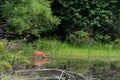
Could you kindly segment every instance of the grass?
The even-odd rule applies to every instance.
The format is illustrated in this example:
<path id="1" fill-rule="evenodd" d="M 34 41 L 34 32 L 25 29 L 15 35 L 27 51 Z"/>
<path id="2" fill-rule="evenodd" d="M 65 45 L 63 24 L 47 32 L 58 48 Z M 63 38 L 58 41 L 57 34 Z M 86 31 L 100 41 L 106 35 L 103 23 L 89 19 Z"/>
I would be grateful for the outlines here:
<path id="1" fill-rule="evenodd" d="M 54 58 L 69 58 L 73 59 L 71 58 L 80 59 L 97 59 L 112 60 L 120 60 L 119 57 L 120 59 L 120 45 L 116 44 L 118 45 L 110 44 L 101 44 L 97 43 L 92 45 L 88 44 L 83 44 L 79 46 L 72 45 L 65 42 L 61 42 L 56 40 L 50 40 L 42 39 L 44 40 L 39 40 L 35 42 L 26 44 L 23 43 L 21 49 L 23 51 L 24 55 L 29 56 L 27 57 L 32 57 L 32 52 L 36 50 L 41 50 L 47 53 L 51 53 Z"/>
<path id="2" fill-rule="evenodd" d="M 8 46 L 13 48 L 10 48 L 10 53 L 17 55 L 17 54 L 21 55 L 26 58 L 29 59 L 30 62 L 32 62 L 33 57 L 32 53 L 36 50 L 40 50 L 46 52 L 46 53 L 50 53 L 52 54 L 52 58 L 57 58 L 62 60 L 63 59 L 82 59 L 90 61 L 90 60 L 94 60 L 109 61 L 120 61 L 120 45 L 118 44 L 103 44 L 97 43 L 90 45 L 92 44 L 83 44 L 79 45 L 75 46 L 77 45 L 72 45 L 66 42 L 61 42 L 57 40 L 52 40 L 42 39 L 37 41 L 36 41 L 32 43 L 26 43 L 23 41 L 14 41 L 10 42 Z M 18 58 L 21 56 L 15 56 L 18 57 L 14 59 L 19 59 L 19 61 L 22 60 Z M 23 61 L 25 60 L 23 59 L 22 59 Z M 2 60 L 4 61 L 3 58 Z"/>
<path id="3" fill-rule="evenodd" d="M 82 59 L 97 60 L 95 59 L 104 60 L 110 60 L 108 61 L 115 60 L 120 60 L 120 44 L 103 44 L 97 43 L 90 45 L 92 44 L 87 44 L 73 45 L 66 42 L 61 42 L 57 40 L 49 40 L 45 39 L 42 39 L 38 40 L 32 43 L 27 43 L 27 44 L 23 41 L 14 41 L 10 42 L 8 46 L 10 47 L 10 44 L 12 48 L 13 46 L 13 51 L 11 48 L 11 53 L 14 53 L 16 51 L 23 55 L 31 60 L 33 56 L 32 53 L 36 50 L 41 50 L 47 53 L 51 53 L 53 58 L 63 58 L 67 59 L 65 58 L 74 59 Z"/>
<path id="4" fill-rule="evenodd" d="M 111 68 L 111 64 L 114 64 L 116 68 L 119 67 L 120 67 L 120 45 L 118 44 L 103 44 L 97 43 L 90 45 L 92 44 L 90 44 L 72 45 L 66 42 L 61 42 L 57 40 L 51 40 L 43 39 L 36 41 L 32 43 L 26 43 L 23 41 L 17 41 L 11 42 L 14 49 L 11 48 L 10 53 L 14 53 L 16 51 L 15 55 L 17 52 L 28 59 L 29 59 L 30 62 L 32 62 L 33 57 L 32 53 L 36 50 L 40 50 L 45 52 L 47 53 L 51 53 L 53 58 L 50 64 L 46 64 L 45 66 L 55 68 L 59 67 L 63 65 L 66 65 L 69 69 L 70 70 L 79 71 L 85 73 L 89 72 L 89 67 L 95 68 L 95 69 L 103 67 L 103 68 L 108 69 L 106 68 L 110 69 Z M 19 59 L 19 61 L 21 60 L 25 61 L 23 59 Z M 18 46 L 16 50 L 16 45 L 17 45 Z M 99 65 L 103 64 L 101 65 L 103 66 L 99 66 Z M 98 66 L 94 66 L 94 65 L 98 65 Z M 22 64 L 17 65 L 18 66 Z M 16 44 L 15 46 L 14 43 Z M 75 65 L 74 67 L 72 66 Z M 101 69 L 98 71 L 99 72 Z M 31 63 L 30 64 L 31 66 Z"/>

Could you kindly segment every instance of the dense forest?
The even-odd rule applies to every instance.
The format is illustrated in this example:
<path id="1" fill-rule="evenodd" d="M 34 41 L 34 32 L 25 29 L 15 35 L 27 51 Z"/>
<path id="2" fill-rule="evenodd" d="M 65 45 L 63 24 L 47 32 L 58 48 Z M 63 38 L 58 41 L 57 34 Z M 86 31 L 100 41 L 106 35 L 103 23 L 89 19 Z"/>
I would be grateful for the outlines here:
<path id="1" fill-rule="evenodd" d="M 0 32 L 1 38 L 11 38 L 9 39 L 16 38 L 22 38 L 26 39 L 30 41 L 34 39 L 37 39 L 41 37 L 51 38 L 55 38 L 63 41 L 66 40 L 70 42 L 74 42 L 75 41 L 80 43 L 84 41 L 90 41 L 88 42 L 96 41 L 108 43 L 112 41 L 114 41 L 120 37 L 120 1 L 118 0 L 108 0 L 110 1 L 102 0 L 68 0 L 70 1 L 64 0 L 0 0 Z"/>

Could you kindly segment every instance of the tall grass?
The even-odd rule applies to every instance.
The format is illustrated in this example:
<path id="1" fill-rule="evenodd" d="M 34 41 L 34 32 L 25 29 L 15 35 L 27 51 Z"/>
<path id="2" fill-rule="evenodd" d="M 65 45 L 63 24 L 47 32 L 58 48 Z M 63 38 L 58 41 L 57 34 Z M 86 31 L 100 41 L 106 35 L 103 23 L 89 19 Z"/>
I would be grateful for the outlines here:
<path id="1" fill-rule="evenodd" d="M 112 60 L 116 60 L 120 58 L 120 45 L 116 44 L 102 44 L 98 43 L 92 44 L 82 44 L 78 46 L 70 44 L 66 42 L 61 42 L 57 40 L 53 40 L 41 39 L 42 40 L 38 40 L 32 43 L 24 44 L 26 43 L 21 44 L 23 45 L 21 49 L 24 53 L 24 55 L 29 56 L 27 57 L 32 57 L 32 55 L 33 51 L 37 50 L 41 50 L 47 53 L 51 53 L 54 58 L 71 58 L 82 59 L 80 58 L 86 59 L 88 58 L 93 59 L 97 59 Z"/>
<path id="2" fill-rule="evenodd" d="M 9 42 L 9 43 L 8 47 L 12 49 L 9 49 L 10 51 L 6 53 L 6 47 L 0 48 L 0 53 L 4 53 L 4 55 L 2 56 L 7 55 L 3 58 L 4 57 L 0 57 L 0 65 L 2 65 L 1 61 L 8 61 L 12 59 L 12 61 L 15 61 L 19 63 L 24 63 L 25 61 L 25 65 L 28 61 L 31 62 L 32 62 L 33 57 L 32 53 L 37 50 L 39 50 L 43 51 L 47 53 L 51 53 L 52 57 L 50 57 L 54 59 L 53 63 L 55 63 L 50 65 L 54 65 L 53 66 L 60 63 L 60 64 L 65 63 L 69 64 L 67 65 L 74 64 L 69 62 L 73 62 L 75 60 L 79 61 L 83 60 L 82 63 L 84 63 L 84 61 L 86 65 L 86 67 L 90 60 L 91 61 L 96 61 L 97 64 L 97 60 L 104 61 L 110 61 L 108 62 L 114 61 L 120 61 L 120 45 L 118 44 L 102 44 L 98 43 L 92 44 L 87 44 L 73 45 L 66 42 L 61 42 L 57 40 L 49 40 L 45 39 L 41 39 L 31 43 L 26 43 L 23 41 L 15 41 Z M 11 56 L 7 56 L 8 53 Z M 117 62 L 117 66 L 118 65 L 120 64 Z M 18 66 L 22 64 L 17 65 Z M 87 62 L 88 60 L 88 63 L 86 63 Z M 10 64 L 11 66 L 11 61 Z M 12 48 L 10 47 L 14 47 Z M 4 51 L 5 49 L 5 53 Z M 83 64 L 82 66 L 84 66 Z"/>

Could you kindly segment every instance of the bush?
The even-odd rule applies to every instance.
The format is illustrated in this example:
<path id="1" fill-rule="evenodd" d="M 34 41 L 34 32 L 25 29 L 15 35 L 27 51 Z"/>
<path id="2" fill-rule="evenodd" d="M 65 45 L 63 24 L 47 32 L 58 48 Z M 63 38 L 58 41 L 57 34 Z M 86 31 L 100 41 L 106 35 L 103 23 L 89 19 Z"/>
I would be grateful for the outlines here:
<path id="1" fill-rule="evenodd" d="M 87 33 L 83 31 L 77 31 L 73 33 L 68 36 L 67 39 L 70 43 L 77 44 L 79 44 L 84 43 L 88 41 L 88 33 Z"/>
<path id="2" fill-rule="evenodd" d="M 9 25 L 8 30 L 19 34 L 25 34 L 23 35 L 28 36 L 32 34 L 32 35 L 39 36 L 39 34 L 41 31 L 45 31 L 53 28 L 58 24 L 59 24 L 59 19 L 55 16 L 52 15 L 52 12 L 50 6 L 50 2 L 47 0 L 11 0 L 13 1 L 9 0 L 5 0 L 1 2 L 4 4 L 0 5 L 0 7 L 2 7 L 0 11 L 1 11 L 2 15 L 5 17 L 8 24 Z"/>
<path id="3" fill-rule="evenodd" d="M 22 54 L 24 52 L 20 51 L 12 51 L 7 47 L 8 45 L 8 41 L 0 41 L 0 56 L 1 54 L 0 59 L 0 72 L 5 72 L 10 70 L 14 68 L 12 67 L 16 66 L 14 65 L 21 66 L 21 64 L 26 63 L 26 64 L 30 63 L 29 59 Z"/>
<path id="4" fill-rule="evenodd" d="M 119 21 L 118 20 L 119 17 L 115 17 L 118 15 L 119 15 L 120 8 L 116 6 L 120 4 L 119 0 L 108 0 L 110 1 L 102 0 L 68 0 L 70 1 L 66 0 L 53 0 L 53 4 L 52 9 L 53 10 L 55 15 L 59 16 L 59 17 L 61 20 L 60 28 L 58 28 L 58 34 L 61 34 L 59 33 L 60 31 L 62 35 L 59 36 L 62 36 L 64 39 L 64 35 L 66 37 L 68 32 L 73 32 L 82 30 L 87 28 L 88 26 L 91 29 L 94 35 L 95 38 L 98 34 L 106 37 L 107 34 L 109 36 L 112 37 L 111 33 L 112 34 L 116 34 L 116 30 L 118 33 L 119 31 L 120 33 L 119 28 L 118 26 L 120 25 L 116 26 L 117 25 Z M 116 25 L 113 24 L 117 23 L 116 24 Z"/>
<path id="5" fill-rule="evenodd" d="M 97 34 L 95 38 L 98 42 L 106 43 L 110 43 L 111 41 L 111 37 L 108 35 L 103 35 Z"/>

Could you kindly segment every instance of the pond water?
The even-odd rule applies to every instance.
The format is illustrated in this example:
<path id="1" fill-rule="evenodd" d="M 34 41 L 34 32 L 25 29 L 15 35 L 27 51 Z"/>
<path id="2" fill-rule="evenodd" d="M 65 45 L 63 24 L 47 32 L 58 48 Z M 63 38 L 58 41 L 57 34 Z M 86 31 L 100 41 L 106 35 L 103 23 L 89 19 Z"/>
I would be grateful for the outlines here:
<path id="1" fill-rule="evenodd" d="M 81 73 L 88 78 L 90 79 L 88 80 L 120 80 L 120 61 L 109 61 L 95 60 L 91 60 L 75 59 L 54 59 L 50 61 L 52 62 L 47 65 L 46 66 L 46 67 L 57 68 L 61 69 L 65 70 L 64 69 L 69 71 L 78 72 L 76 73 Z"/>
<path id="2" fill-rule="evenodd" d="M 15 72 L 14 71 L 14 76 L 12 72 L 10 75 L 6 78 L 1 79 L 3 80 L 8 80 L 7 78 L 11 78 L 11 80 L 120 80 L 120 61 L 109 61 L 95 60 L 91 60 L 77 59 L 61 58 L 58 58 L 54 59 L 42 59 L 33 61 L 33 65 L 37 66 L 37 67 L 24 70 L 19 70 Z M 46 76 L 51 76 L 48 78 L 52 78 L 50 79 L 46 79 L 49 77 Z M 58 78 L 62 77 L 61 78 L 61 79 Z"/>

